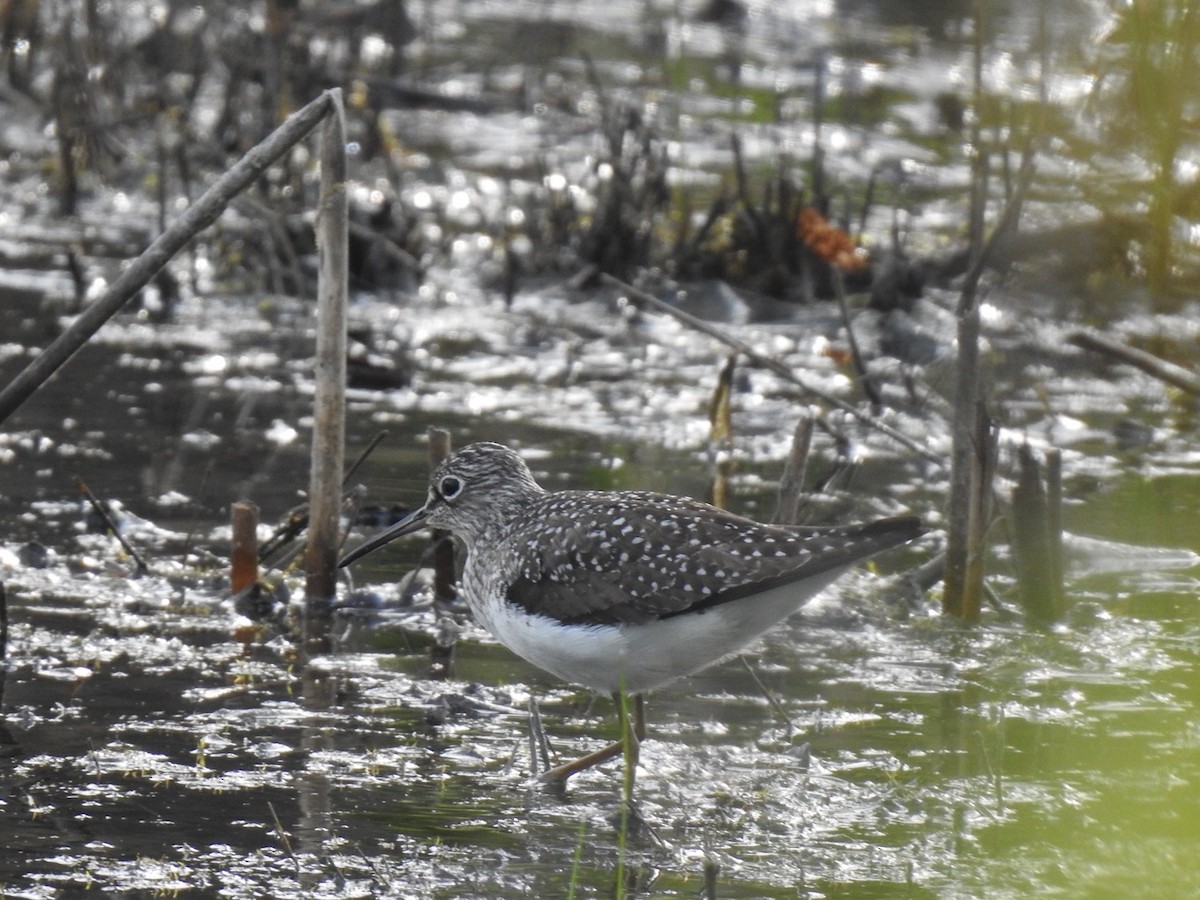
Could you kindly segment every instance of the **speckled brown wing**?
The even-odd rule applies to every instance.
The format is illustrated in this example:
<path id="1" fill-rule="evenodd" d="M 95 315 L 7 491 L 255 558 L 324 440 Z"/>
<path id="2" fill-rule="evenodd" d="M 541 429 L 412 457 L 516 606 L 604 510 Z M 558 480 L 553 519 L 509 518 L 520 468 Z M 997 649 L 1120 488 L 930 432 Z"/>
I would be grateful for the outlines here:
<path id="1" fill-rule="evenodd" d="M 556 492 L 524 511 L 509 533 L 540 535 L 537 543 L 513 548 L 513 557 L 523 559 L 519 571 L 508 573 L 504 599 L 528 612 L 572 624 L 609 624 L 642 623 L 719 605 L 780 585 L 846 566 L 918 536 L 921 527 L 915 518 L 888 519 L 866 525 L 824 529 L 790 529 L 760 524 L 698 502 L 646 492 Z"/>

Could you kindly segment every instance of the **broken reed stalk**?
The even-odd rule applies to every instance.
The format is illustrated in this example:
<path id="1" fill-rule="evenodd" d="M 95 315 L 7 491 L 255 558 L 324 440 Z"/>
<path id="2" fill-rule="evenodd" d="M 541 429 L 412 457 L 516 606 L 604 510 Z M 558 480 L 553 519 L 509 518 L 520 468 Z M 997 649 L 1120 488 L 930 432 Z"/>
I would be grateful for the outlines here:
<path id="1" fill-rule="evenodd" d="M 728 445 L 733 435 L 731 407 L 733 378 L 736 370 L 737 353 L 728 356 L 718 376 L 718 381 L 709 405 L 710 433 L 710 442 L 714 444 Z"/>
<path id="2" fill-rule="evenodd" d="M 249 151 L 223 175 L 135 260 L 118 275 L 107 290 L 91 304 L 44 350 L 0 392 L 0 424 L 52 376 L 54 372 L 88 341 L 93 334 L 145 285 L 196 235 L 217 219 L 238 194 L 257 180 L 282 156 L 317 126 L 330 110 L 332 92 L 327 91 L 290 116 L 267 138 Z"/>
<path id="3" fill-rule="evenodd" d="M 322 127 L 320 155 L 320 191 L 316 222 L 318 255 L 318 288 L 313 439 L 309 494 L 309 524 L 306 555 L 306 623 L 314 619 L 328 619 L 336 592 L 336 567 L 340 538 L 339 519 L 344 463 L 346 357 L 346 311 L 348 288 L 348 215 L 345 122 L 340 88 L 328 92 L 330 111 Z"/>
<path id="4" fill-rule="evenodd" d="M 231 546 L 230 593 L 236 595 L 252 586 L 259 580 L 258 566 L 257 529 L 259 518 L 259 509 L 254 503 L 247 501 L 238 501 L 231 506 L 231 525 L 232 535 Z"/>
<path id="5" fill-rule="evenodd" d="M 734 353 L 729 355 L 718 376 L 718 381 L 709 405 L 710 433 L 710 450 L 715 460 L 711 493 L 711 503 L 721 509 L 728 509 L 728 492 L 729 480 L 733 470 L 732 442 L 733 438 L 732 411 L 732 389 L 738 354 Z"/>
<path id="6" fill-rule="evenodd" d="M 785 463 L 780 482 L 778 506 L 772 521 L 777 524 L 790 525 L 798 524 L 799 510 L 804 491 L 803 487 L 814 428 L 814 420 L 810 411 L 805 411 L 795 427 L 791 449 Z"/>
<path id="7" fill-rule="evenodd" d="M 149 573 L 149 568 L 145 562 L 120 532 L 112 517 L 104 504 L 100 502 L 80 476 L 76 475 L 74 480 L 75 487 L 84 497 L 97 515 L 101 518 L 109 532 L 115 537 L 124 550 L 135 563 L 135 577 Z"/>
<path id="8" fill-rule="evenodd" d="M 1053 583 L 1058 586 L 1060 614 L 1065 607 L 1064 579 L 1065 569 L 1063 554 L 1063 518 L 1062 453 L 1056 447 L 1046 450 L 1047 529 L 1049 536 L 1050 566 Z"/>
<path id="9" fill-rule="evenodd" d="M 958 323 L 958 357 L 952 428 L 951 471 L 948 500 L 946 566 L 943 588 L 943 612 L 970 621 L 978 620 L 980 610 L 981 584 L 975 580 L 982 570 L 969 564 L 982 556 L 982 548 L 973 544 L 972 538 L 979 533 L 978 485 L 982 479 L 979 470 L 980 455 L 976 441 L 981 402 L 979 384 L 979 310 L 973 299 L 968 308 L 960 313 Z"/>
<path id="10" fill-rule="evenodd" d="M 599 277 L 601 281 L 623 292 L 640 303 L 644 303 L 675 318 L 684 324 L 713 338 L 738 351 L 753 365 L 766 369 L 795 385 L 808 394 L 841 411 L 885 435 L 926 460 L 940 465 L 944 463 L 942 457 L 925 448 L 879 419 L 806 382 L 784 363 L 758 352 L 744 342 L 728 335 L 709 323 L 676 308 L 654 296 L 606 273 L 601 273 Z M 821 415 L 815 422 L 829 433 L 837 435 L 832 426 Z"/>
<path id="11" fill-rule="evenodd" d="M 1041 625 L 1057 621 L 1063 610 L 1061 508 L 1054 510 L 1055 502 L 1051 501 L 1055 476 L 1050 476 L 1051 491 L 1043 485 L 1040 465 L 1029 445 L 1022 445 L 1018 451 L 1019 475 L 1012 496 L 1013 522 L 1013 545 L 1021 603 L 1027 615 Z M 1060 493 L 1056 503 L 1062 503 Z"/>

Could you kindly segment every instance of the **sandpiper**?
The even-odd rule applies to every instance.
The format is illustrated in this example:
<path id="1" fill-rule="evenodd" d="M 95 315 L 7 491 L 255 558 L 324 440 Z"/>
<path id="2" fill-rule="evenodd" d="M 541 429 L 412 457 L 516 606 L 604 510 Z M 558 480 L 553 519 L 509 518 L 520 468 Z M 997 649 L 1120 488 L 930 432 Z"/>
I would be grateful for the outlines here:
<path id="1" fill-rule="evenodd" d="M 642 694 L 704 668 L 741 649 L 823 590 L 854 564 L 919 536 L 923 530 L 917 517 L 887 518 L 861 525 L 807 528 L 764 525 L 688 498 L 643 491 L 544 491 L 518 453 L 498 443 L 474 443 L 450 455 L 432 474 L 425 505 L 352 551 L 338 564 L 343 567 L 399 537 L 429 526 L 451 532 L 467 550 L 460 590 L 476 620 L 515 654 L 568 682 L 610 693 L 629 692 L 635 700 L 632 734 L 639 742 L 645 735 Z M 622 753 L 621 741 L 550 770 L 541 777 L 554 783 Z"/>

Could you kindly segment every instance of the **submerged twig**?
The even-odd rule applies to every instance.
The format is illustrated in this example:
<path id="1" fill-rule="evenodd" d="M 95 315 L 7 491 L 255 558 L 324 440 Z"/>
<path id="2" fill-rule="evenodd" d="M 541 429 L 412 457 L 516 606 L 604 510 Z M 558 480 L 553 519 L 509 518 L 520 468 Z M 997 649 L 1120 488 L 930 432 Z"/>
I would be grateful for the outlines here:
<path id="1" fill-rule="evenodd" d="M 744 654 L 740 658 L 745 668 L 775 714 L 786 728 L 789 739 L 795 731 L 795 727 L 782 704 L 772 691 L 765 685 Z"/>
<path id="2" fill-rule="evenodd" d="M 291 842 L 271 801 L 267 801 L 267 806 L 270 812 L 277 836 L 283 848 L 295 866 L 297 873 L 301 871 L 301 864 L 293 849 Z"/>
<path id="3" fill-rule="evenodd" d="M 944 579 L 946 558 L 944 550 L 933 555 L 923 563 L 907 573 L 906 578 L 907 582 L 918 590 L 921 595 L 930 590 Z"/>
<path id="4" fill-rule="evenodd" d="M 97 515 L 102 519 L 108 529 L 135 563 L 136 567 L 135 575 L 140 576 L 149 572 L 149 568 L 145 562 L 120 532 L 112 517 L 104 504 L 100 502 L 80 476 L 76 475 L 74 481 L 76 489 L 83 495 Z"/>

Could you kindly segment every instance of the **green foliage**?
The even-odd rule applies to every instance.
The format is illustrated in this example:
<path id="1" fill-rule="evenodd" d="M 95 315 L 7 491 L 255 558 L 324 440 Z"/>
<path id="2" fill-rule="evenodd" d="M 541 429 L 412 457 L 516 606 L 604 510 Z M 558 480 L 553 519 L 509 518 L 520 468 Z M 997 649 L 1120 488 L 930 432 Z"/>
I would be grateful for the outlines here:
<path id="1" fill-rule="evenodd" d="M 1139 154 L 1152 172 L 1148 205 L 1150 230 L 1145 266 L 1150 287 L 1160 294 L 1166 286 L 1174 265 L 1172 224 L 1190 187 L 1179 183 L 1177 165 L 1181 155 L 1196 147 L 1200 121 L 1200 5 L 1193 0 L 1142 0 L 1115 3 L 1114 24 L 1102 45 L 1105 55 L 1099 89 L 1108 102 L 1097 106 L 1105 111 L 1104 129 L 1114 146 Z"/>

